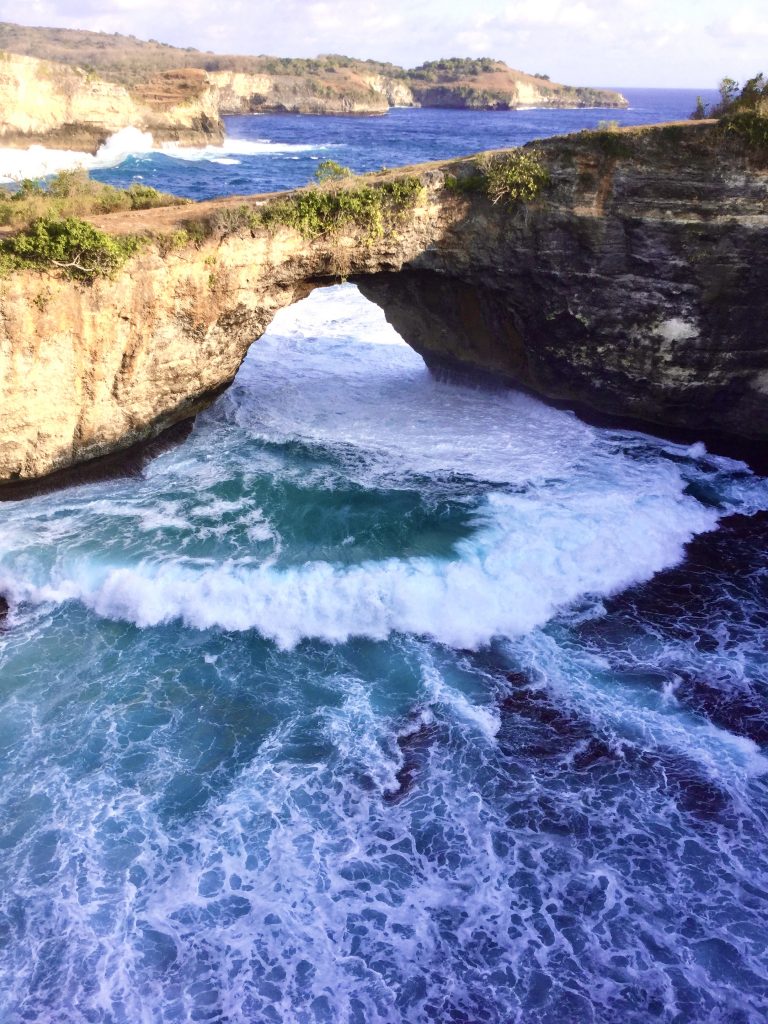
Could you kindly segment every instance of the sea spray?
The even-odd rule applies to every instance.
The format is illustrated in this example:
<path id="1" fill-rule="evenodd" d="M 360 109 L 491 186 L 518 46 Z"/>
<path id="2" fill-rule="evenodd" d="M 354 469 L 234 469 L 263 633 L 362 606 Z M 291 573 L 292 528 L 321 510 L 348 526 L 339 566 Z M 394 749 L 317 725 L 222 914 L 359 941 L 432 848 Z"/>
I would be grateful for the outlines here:
<path id="1" fill-rule="evenodd" d="M 680 587 L 667 620 L 692 622 L 691 633 L 677 638 L 647 610 L 634 618 L 616 603 L 630 583 L 636 600 L 658 571 L 685 571 L 685 549 L 730 514 L 768 507 L 768 487 L 741 464 L 631 432 L 603 431 L 523 396 L 436 382 L 351 286 L 317 293 L 282 316 L 251 352 L 232 389 L 199 419 L 188 441 L 151 462 L 143 477 L 89 485 L 2 506 L 0 588 L 13 606 L 0 634 L 0 748 L 4 855 L 0 864 L 0 1017 L 11 1022 L 259 1021 L 480 1022 L 759 1020 L 768 1012 L 764 896 L 767 890 L 765 756 L 749 738 L 680 703 L 674 696 L 681 656 L 715 682 L 738 662 L 761 693 L 761 565 L 740 574 L 740 635 Z"/>

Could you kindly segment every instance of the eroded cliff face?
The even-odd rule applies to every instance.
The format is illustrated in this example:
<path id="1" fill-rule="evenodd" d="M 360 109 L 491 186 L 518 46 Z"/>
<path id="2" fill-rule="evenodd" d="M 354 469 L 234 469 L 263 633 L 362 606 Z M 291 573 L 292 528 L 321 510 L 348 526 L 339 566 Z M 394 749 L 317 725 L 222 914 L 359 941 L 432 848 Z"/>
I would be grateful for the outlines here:
<path id="1" fill-rule="evenodd" d="M 316 76 L 253 74 L 230 71 L 211 72 L 208 77 L 219 92 L 219 109 L 224 114 L 275 112 L 314 114 L 385 114 L 390 106 L 386 84 L 380 76 L 363 76 L 349 69 L 342 69 L 338 72 L 321 79 Z"/>
<path id="2" fill-rule="evenodd" d="M 438 107 L 458 109 L 512 109 L 524 106 L 539 107 L 626 106 L 626 100 L 619 94 L 611 91 L 568 87 L 516 71 L 500 64 L 498 71 L 449 82 L 429 83 L 413 78 L 366 73 L 357 66 L 337 68 L 333 73 L 301 75 L 213 71 L 208 77 L 220 91 L 220 109 L 223 114 L 274 112 L 321 114 L 382 114 L 392 107 Z"/>
<path id="3" fill-rule="evenodd" d="M 84 284 L 42 273 L 14 273 L 0 281 L 0 481 L 31 479 L 143 441 L 200 410 L 231 382 L 250 344 L 261 335 L 278 309 L 345 275 L 382 308 L 403 337 L 433 366 L 472 369 L 550 397 L 642 422 L 756 439 L 768 439 L 768 268 L 763 257 L 768 236 L 768 168 L 710 124 L 693 124 L 615 133 L 592 133 L 550 140 L 537 146 L 552 179 L 533 202 L 510 204 L 456 191 L 454 180 L 472 169 L 467 161 L 414 167 L 424 187 L 418 200 L 383 237 L 355 227 L 309 241 L 287 228 L 216 231 L 206 242 L 165 253 L 163 244 L 149 246 L 113 279 Z M 225 223 L 239 201 L 227 201 L 102 217 L 97 223 L 116 232 L 151 232 L 166 237 L 189 219 Z"/>
<path id="4" fill-rule="evenodd" d="M 0 146 L 24 146 L 39 142 L 50 147 L 95 151 L 111 134 L 130 126 L 151 132 L 157 141 L 199 145 L 223 139 L 222 115 L 267 112 L 318 114 L 384 114 L 393 106 L 431 106 L 503 109 L 520 106 L 621 106 L 627 103 L 618 93 L 567 87 L 511 69 L 497 61 L 493 71 L 434 85 L 410 78 L 402 70 L 388 74 L 364 62 L 342 60 L 337 64 L 318 62 L 318 70 L 207 70 L 202 67 L 170 68 L 128 87 L 68 64 L 51 62 L 13 53 L 0 53 L 0 101 L 4 115 L 0 124 Z"/>
<path id="5" fill-rule="evenodd" d="M 620 108 L 628 106 L 627 101 L 621 94 L 612 91 L 565 86 L 506 68 L 495 73 L 480 75 L 450 83 L 422 83 L 416 80 L 411 81 L 412 103 L 417 106 L 462 109 L 508 110 L 524 107 L 555 107 L 559 108 L 588 107 Z"/>
<path id="6" fill-rule="evenodd" d="M 130 126 L 153 133 L 157 141 L 205 142 L 222 140 L 224 134 L 218 111 L 219 95 L 204 72 L 193 69 L 157 75 L 134 92 L 72 67 L 8 53 L 0 55 L 0 146 L 21 146 L 41 143 L 50 147 L 94 151 L 114 133 Z"/>

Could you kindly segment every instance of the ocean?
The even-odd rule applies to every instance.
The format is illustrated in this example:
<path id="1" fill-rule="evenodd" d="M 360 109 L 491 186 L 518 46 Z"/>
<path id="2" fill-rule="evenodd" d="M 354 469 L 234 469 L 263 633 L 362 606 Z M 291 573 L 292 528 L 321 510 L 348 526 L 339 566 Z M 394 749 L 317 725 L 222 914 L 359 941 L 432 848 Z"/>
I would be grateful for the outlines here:
<path id="1" fill-rule="evenodd" d="M 768 1016 L 768 479 L 737 458 L 629 429 L 598 427 L 517 391 L 437 380 L 352 284 L 318 290 L 278 316 L 247 357 L 231 389 L 197 419 L 189 437 L 133 475 L 0 504 L 0 590 L 11 602 L 0 636 L 0 1019 L 5 1024 L 268 1024 L 475 1024 L 758 1023 Z M 91 163 L 96 177 L 117 184 L 140 181 L 196 198 L 305 184 L 325 157 L 364 170 L 506 146 L 612 119 L 637 124 L 688 116 L 694 92 L 627 89 L 630 110 L 475 112 L 394 110 L 384 118 L 231 117 L 223 147 L 159 151 L 129 133 Z"/>

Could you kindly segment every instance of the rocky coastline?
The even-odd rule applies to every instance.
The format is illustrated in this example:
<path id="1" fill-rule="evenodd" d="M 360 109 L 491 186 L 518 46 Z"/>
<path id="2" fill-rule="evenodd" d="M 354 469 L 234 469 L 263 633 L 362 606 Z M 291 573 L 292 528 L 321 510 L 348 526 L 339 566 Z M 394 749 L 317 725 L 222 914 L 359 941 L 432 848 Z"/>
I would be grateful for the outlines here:
<path id="1" fill-rule="evenodd" d="M 768 270 L 761 258 L 767 233 L 768 165 L 746 145 L 724 137 L 716 124 L 706 122 L 560 136 L 511 153 L 516 167 L 521 153 L 534 153 L 544 176 L 536 194 L 495 202 L 475 187 L 482 158 L 429 164 L 274 197 L 253 197 L 92 217 L 93 225 L 113 237 L 144 239 L 127 264 L 110 275 L 83 280 L 55 268 L 18 266 L 0 277 L 0 385 L 4 414 L 0 437 L 0 482 L 8 484 L 31 480 L 145 443 L 206 407 L 233 379 L 249 347 L 264 331 L 277 311 L 319 287 L 349 278 L 378 305 L 408 343 L 436 368 L 483 372 L 499 383 L 522 386 L 546 398 L 643 424 L 762 444 L 768 437 L 768 346 L 757 327 L 768 313 Z M 389 202 L 387 227 L 354 216 L 323 222 L 321 211 L 354 209 L 361 197 Z M 307 209 L 318 211 L 315 221 L 301 220 Z"/>
<path id="2" fill-rule="evenodd" d="M 342 58 L 308 61 L 215 58 L 184 66 L 157 69 L 134 81 L 99 67 L 82 68 L 70 62 L 44 60 L 28 54 L 0 50 L 0 147 L 24 148 L 34 144 L 94 153 L 112 135 L 130 126 L 152 134 L 156 142 L 201 145 L 220 143 L 224 137 L 223 116 L 234 114 L 287 113 L 322 115 L 382 115 L 394 106 L 505 110 L 522 106 L 623 108 L 627 101 L 617 92 L 565 86 L 513 70 L 501 62 L 452 61 L 449 71 L 408 72 L 398 67 Z M 178 50 L 186 60 L 194 62 L 194 55 Z"/>

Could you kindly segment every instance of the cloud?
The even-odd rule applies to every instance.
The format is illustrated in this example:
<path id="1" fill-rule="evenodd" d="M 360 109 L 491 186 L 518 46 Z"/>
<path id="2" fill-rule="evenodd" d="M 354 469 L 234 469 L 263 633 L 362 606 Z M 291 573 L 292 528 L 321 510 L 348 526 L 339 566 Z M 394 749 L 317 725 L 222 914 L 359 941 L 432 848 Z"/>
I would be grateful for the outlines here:
<path id="1" fill-rule="evenodd" d="M 768 38 L 768 15 L 764 11 L 759 12 L 752 8 L 740 8 L 725 18 L 719 18 L 708 26 L 710 33 L 717 39 L 726 44 L 740 46 L 751 45 L 759 39 L 763 44 Z"/>
<path id="2" fill-rule="evenodd" d="M 598 19 L 598 14 L 594 8 L 583 2 L 567 3 L 560 0 L 524 0 L 524 2 L 516 2 L 509 5 L 504 12 L 500 20 L 510 25 L 564 27 L 580 27 L 595 23 Z"/>
<path id="3" fill-rule="evenodd" d="M 310 56 L 325 52 L 343 52 L 358 57 L 388 60 L 409 66 L 448 55 L 486 55 L 504 59 L 513 66 L 548 73 L 555 79 L 575 84 L 633 84 L 706 86 L 726 74 L 745 79 L 763 66 L 768 27 L 765 0 L 744 0 L 731 11 L 719 0 L 479 0 L 472 6 L 461 0 L 278 0 L 230 0 L 224 5 L 205 0 L 183 0 L 183 7 L 150 0 L 24 0 L 0 0 L 0 20 L 117 32 L 220 52 Z"/>

